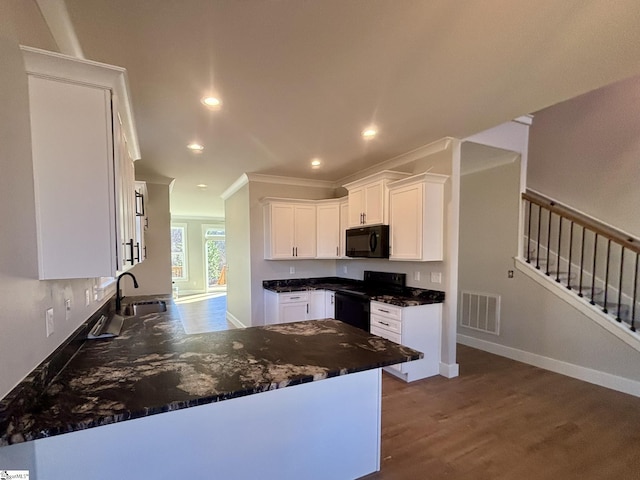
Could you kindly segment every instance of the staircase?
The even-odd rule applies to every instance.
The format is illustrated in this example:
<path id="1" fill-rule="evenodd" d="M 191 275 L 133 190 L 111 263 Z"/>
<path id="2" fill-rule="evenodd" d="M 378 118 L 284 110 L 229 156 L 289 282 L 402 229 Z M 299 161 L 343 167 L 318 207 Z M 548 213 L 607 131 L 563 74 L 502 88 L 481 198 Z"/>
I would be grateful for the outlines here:
<path id="1" fill-rule="evenodd" d="M 640 240 L 532 191 L 528 190 L 522 194 L 524 211 L 524 225 L 523 254 L 520 262 L 563 289 L 562 297 L 568 293 L 587 308 L 582 310 L 586 312 L 592 311 L 600 317 L 597 321 L 640 351 L 640 336 L 636 331 L 639 322 L 640 304 L 638 297 L 638 271 L 640 251 Z M 608 322 L 621 328 L 609 328 L 601 322 Z"/>

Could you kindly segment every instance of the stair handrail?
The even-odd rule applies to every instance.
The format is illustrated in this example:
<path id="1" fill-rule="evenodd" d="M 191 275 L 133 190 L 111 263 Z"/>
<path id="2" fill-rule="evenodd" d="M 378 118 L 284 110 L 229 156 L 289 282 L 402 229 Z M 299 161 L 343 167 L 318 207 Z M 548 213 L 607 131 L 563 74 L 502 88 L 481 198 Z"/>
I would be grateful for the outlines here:
<path id="1" fill-rule="evenodd" d="M 528 189 L 522 193 L 522 198 L 550 211 L 602 236 L 615 242 L 621 245 L 625 248 L 636 253 L 640 253 L 640 240 L 632 236 L 627 233 L 604 224 L 588 216 L 557 202 L 534 191 Z"/>

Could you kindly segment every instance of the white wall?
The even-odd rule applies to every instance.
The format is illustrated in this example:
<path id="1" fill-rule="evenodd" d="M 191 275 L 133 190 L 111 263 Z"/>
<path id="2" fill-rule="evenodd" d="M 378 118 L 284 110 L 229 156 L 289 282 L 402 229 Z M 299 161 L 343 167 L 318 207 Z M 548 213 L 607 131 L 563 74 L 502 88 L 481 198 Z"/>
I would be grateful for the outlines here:
<path id="1" fill-rule="evenodd" d="M 2 197 L 0 204 L 0 324 L 0 398 L 4 397 L 9 391 L 54 350 L 85 320 L 101 306 L 101 302 L 94 302 L 92 297 L 89 306 L 85 306 L 85 289 L 93 289 L 95 279 L 55 281 L 37 281 L 37 269 L 34 191 L 33 187 L 27 81 L 21 54 L 18 48 L 19 41 L 36 46 L 50 49 L 55 47 L 34 3 L 30 1 L 4 1 L 0 2 L 0 86 L 0 164 L 2 168 L 0 176 L 0 190 Z M 54 334 L 47 338 L 45 327 L 45 309 L 54 307 Z M 65 320 L 64 301 L 67 297 L 73 303 L 69 320 Z M 83 228 L 80 221 L 77 228 Z"/>
<path id="2" fill-rule="evenodd" d="M 132 267 L 130 271 L 135 275 L 139 285 L 138 289 L 133 288 L 133 284 L 130 279 L 122 279 L 121 285 L 124 295 L 154 295 L 171 294 L 172 290 L 171 275 L 171 253 L 170 226 L 171 218 L 169 208 L 169 186 L 165 184 L 158 184 L 147 182 L 148 195 L 144 200 L 149 222 L 149 226 L 145 234 L 145 241 L 147 249 L 147 257 L 145 261 Z"/>

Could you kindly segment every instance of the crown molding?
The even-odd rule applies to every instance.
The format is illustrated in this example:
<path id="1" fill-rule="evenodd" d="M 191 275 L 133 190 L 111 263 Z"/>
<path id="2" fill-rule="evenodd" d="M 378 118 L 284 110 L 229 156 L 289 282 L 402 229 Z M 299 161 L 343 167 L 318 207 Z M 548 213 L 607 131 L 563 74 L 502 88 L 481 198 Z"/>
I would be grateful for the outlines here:
<path id="1" fill-rule="evenodd" d="M 354 174 L 342 178 L 335 182 L 336 186 L 341 186 L 350 183 L 359 179 L 373 174 L 383 170 L 392 170 L 408 163 L 419 160 L 425 157 L 447 150 L 454 139 L 451 137 L 443 137 L 443 138 L 429 144 L 417 148 L 362 170 Z"/>

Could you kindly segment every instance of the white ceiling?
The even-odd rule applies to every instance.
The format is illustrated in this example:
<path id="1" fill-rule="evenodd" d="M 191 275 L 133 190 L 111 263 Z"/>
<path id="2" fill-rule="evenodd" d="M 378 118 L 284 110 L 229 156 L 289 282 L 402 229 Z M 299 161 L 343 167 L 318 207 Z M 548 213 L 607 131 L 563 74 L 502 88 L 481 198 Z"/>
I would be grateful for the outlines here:
<path id="1" fill-rule="evenodd" d="M 142 154 L 137 171 L 176 179 L 170 206 L 174 215 L 221 217 L 225 214 L 220 194 L 245 172 L 292 176 L 336 181 L 369 166 L 449 135 L 461 138 L 620 79 L 640 73 L 640 1 L 636 0 L 238 0 L 65 0 L 85 58 L 123 66 L 128 70 Z M 210 90 L 218 91 L 224 103 L 222 111 L 210 112 L 199 101 Z M 379 137 L 366 143 L 358 133 L 371 122 L 379 126 Z M 204 144 L 206 150 L 198 156 L 186 150 L 186 145 L 194 140 Z M 318 156 L 325 162 L 320 170 L 310 170 L 309 161 Z M 205 191 L 195 186 L 202 182 L 209 186 Z"/>

